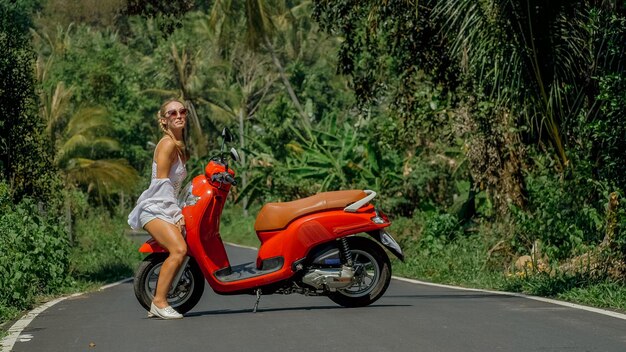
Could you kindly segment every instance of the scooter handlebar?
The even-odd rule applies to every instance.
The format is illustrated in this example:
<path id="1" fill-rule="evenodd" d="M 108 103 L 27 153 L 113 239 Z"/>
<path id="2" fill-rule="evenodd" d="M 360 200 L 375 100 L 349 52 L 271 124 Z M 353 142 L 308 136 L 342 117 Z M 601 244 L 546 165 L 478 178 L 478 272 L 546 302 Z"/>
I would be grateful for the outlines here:
<path id="1" fill-rule="evenodd" d="M 220 173 L 215 174 L 211 177 L 211 181 L 215 182 L 232 184 L 232 185 L 236 186 L 237 184 L 236 180 L 234 178 L 230 173 L 226 172 L 222 172 Z"/>
<path id="2" fill-rule="evenodd" d="M 233 176 L 231 174 L 227 173 L 226 172 L 224 178 L 226 182 L 231 184 L 235 186 L 237 185 L 237 183 Z"/>

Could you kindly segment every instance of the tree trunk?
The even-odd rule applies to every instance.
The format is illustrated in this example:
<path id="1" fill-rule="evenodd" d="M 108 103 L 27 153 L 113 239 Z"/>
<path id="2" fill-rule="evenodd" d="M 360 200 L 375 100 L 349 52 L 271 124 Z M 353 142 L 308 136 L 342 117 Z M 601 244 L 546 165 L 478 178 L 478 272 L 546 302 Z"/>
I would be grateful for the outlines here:
<path id="1" fill-rule="evenodd" d="M 197 115 L 193 101 L 189 99 L 185 99 L 185 104 L 189 110 L 190 122 L 193 138 L 192 142 L 193 146 L 192 150 L 193 150 L 195 156 L 200 157 L 205 156 L 207 151 L 207 147 L 201 127 L 199 119 Z"/>
<path id="2" fill-rule="evenodd" d="M 70 245 L 73 245 L 74 241 L 73 234 L 73 221 L 72 216 L 71 203 L 70 201 L 66 199 L 65 202 L 65 208 L 66 224 L 66 228 Z"/>
<path id="3" fill-rule="evenodd" d="M 277 68 L 278 68 L 279 74 L 288 93 L 290 97 L 302 119 L 303 124 L 307 127 L 311 127 L 309 116 L 305 112 L 302 107 L 298 99 L 292 86 L 287 77 L 284 69 L 280 61 L 277 56 L 273 47 L 267 35 L 264 36 L 265 43 L 271 55 L 273 61 Z"/>
<path id="4" fill-rule="evenodd" d="M 245 118 L 247 115 L 246 102 L 244 101 L 241 108 L 239 112 L 239 130 L 240 150 L 240 154 L 241 162 L 244 167 L 244 170 L 241 174 L 241 179 L 242 181 L 241 186 L 243 190 L 247 185 L 247 172 L 245 169 L 247 168 L 246 159 L 246 155 L 244 150 L 245 146 L 244 129 Z M 244 217 L 248 217 L 248 198 L 247 196 L 242 200 L 243 212 Z"/>

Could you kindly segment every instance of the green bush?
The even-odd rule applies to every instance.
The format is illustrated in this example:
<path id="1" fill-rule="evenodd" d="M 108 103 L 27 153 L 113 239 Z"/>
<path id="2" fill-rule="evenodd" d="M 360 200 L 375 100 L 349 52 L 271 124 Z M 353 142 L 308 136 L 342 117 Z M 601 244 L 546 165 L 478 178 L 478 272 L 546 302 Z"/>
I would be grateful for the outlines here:
<path id="1" fill-rule="evenodd" d="M 435 255 L 443 251 L 449 246 L 451 241 L 462 235 L 463 231 L 460 225 L 460 221 L 453 215 L 444 213 L 425 217 L 423 232 L 418 245 L 423 255 L 427 256 L 433 254 Z"/>
<path id="2" fill-rule="evenodd" d="M 109 282 L 132 276 L 135 269 L 142 256 L 137 250 L 139 245 L 132 242 L 126 234 L 128 228 L 124 216 L 112 216 L 101 208 L 93 208 L 87 212 L 81 205 L 80 194 L 71 193 L 64 195 L 75 203 L 74 244 L 70 245 L 63 221 L 43 212 L 31 198 L 25 198 L 17 205 L 13 204 L 8 185 L 0 181 L 0 273 L 0 323 L 15 316 L 20 312 L 31 308 L 42 296 L 63 294 L 69 291 L 83 290 Z"/>
<path id="3" fill-rule="evenodd" d="M 601 78 L 599 83 L 600 93 L 597 100 L 601 105 L 600 112 L 597 118 L 583 125 L 581 129 L 589 136 L 587 140 L 591 162 L 596 162 L 598 177 L 622 189 L 626 189 L 626 152 L 626 124 L 622 122 L 626 112 L 626 106 L 624 102 L 626 98 L 626 74 L 612 74 Z"/>
<path id="4" fill-rule="evenodd" d="M 573 171 L 571 177 L 564 179 L 557 174 L 550 173 L 550 169 L 546 167 L 526 176 L 526 181 L 528 196 L 528 209 L 524 211 L 517 209 L 513 209 L 513 220 L 517 228 L 517 232 L 513 239 L 513 247 L 520 253 L 527 254 L 534 242 L 540 239 L 542 246 L 541 251 L 553 261 L 561 260 L 582 253 L 590 247 L 598 244 L 603 239 L 604 219 L 604 208 L 606 201 L 601 183 L 585 176 L 586 172 L 580 168 Z"/>
<path id="5" fill-rule="evenodd" d="M 72 249 L 70 259 L 70 276 L 83 284 L 101 284 L 133 276 L 134 271 L 143 255 L 138 252 L 139 244 L 132 241 L 126 233 L 129 228 L 126 222 L 126 215 L 112 216 L 101 208 L 95 208 L 76 220 L 75 226 L 76 232 L 75 245 Z"/>
<path id="6" fill-rule="evenodd" d="M 0 183 L 0 207 L 2 211 L 0 215 L 0 273 L 0 314 L 10 309 L 25 309 L 31 305 L 37 295 L 51 294 L 56 292 L 68 282 L 67 275 L 69 263 L 67 235 L 61 225 L 54 219 L 49 218 L 39 210 L 37 205 L 30 198 L 24 198 L 18 205 L 13 205 L 10 200 L 9 187 L 4 183 Z"/>
<path id="7" fill-rule="evenodd" d="M 220 235 L 224 242 L 227 242 L 259 248 L 260 242 L 254 229 L 254 224 L 260 208 L 255 206 L 248 210 L 248 216 L 243 216 L 243 208 L 239 205 L 232 204 L 229 198 L 227 202 L 222 214 L 220 222 Z"/>
<path id="8" fill-rule="evenodd" d="M 410 219 L 404 218 L 395 219 L 390 231 L 396 236 L 405 254 L 405 263 L 395 262 L 393 266 L 395 275 L 417 278 L 435 282 L 477 287 L 497 288 L 501 286 L 503 278 L 501 267 L 490 265 L 489 249 L 495 244 L 480 233 L 472 234 L 466 234 L 458 219 L 453 214 L 419 213 Z"/>

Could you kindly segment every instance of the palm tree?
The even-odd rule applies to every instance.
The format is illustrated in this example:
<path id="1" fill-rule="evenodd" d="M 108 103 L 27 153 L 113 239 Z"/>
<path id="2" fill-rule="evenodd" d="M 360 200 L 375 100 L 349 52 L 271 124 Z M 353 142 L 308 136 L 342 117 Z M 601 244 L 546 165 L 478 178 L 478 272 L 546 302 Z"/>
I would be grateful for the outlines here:
<path id="1" fill-rule="evenodd" d="M 206 75 L 208 88 L 200 100 L 211 108 L 212 119 L 224 122 L 236 121 L 238 128 L 241 163 L 244 167 L 249 166 L 245 150 L 247 146 L 245 138 L 247 121 L 254 119 L 257 110 L 271 92 L 276 80 L 276 75 L 269 69 L 270 63 L 265 56 L 256 51 L 251 51 L 243 44 L 242 35 L 236 31 L 226 32 L 234 29 L 230 27 L 216 27 L 210 24 L 210 17 L 200 18 L 196 25 L 196 31 L 207 47 L 202 52 L 206 62 L 211 62 L 212 67 L 203 67 L 211 73 Z M 242 189 L 248 185 L 248 176 L 247 171 L 240 172 Z M 247 215 L 248 198 L 244 197 L 243 201 L 244 215 Z M 225 36 L 233 39 L 227 42 L 221 42 Z"/>
<path id="2" fill-rule="evenodd" d="M 190 148 L 196 157 L 200 157 L 206 155 L 207 149 L 207 139 L 202 129 L 201 123 L 196 111 L 196 104 L 201 100 L 200 96 L 201 86 L 198 74 L 198 67 L 200 64 L 201 51 L 189 52 L 186 47 L 179 48 L 176 43 L 173 42 L 170 47 L 169 57 L 172 64 L 171 78 L 172 76 L 177 85 L 177 89 L 168 89 L 150 88 L 145 90 L 146 92 L 153 93 L 166 98 L 176 97 L 182 100 L 188 109 L 189 113 L 192 139 Z M 147 58 L 147 62 L 152 62 L 151 58 Z"/>
<path id="3" fill-rule="evenodd" d="M 106 117 L 106 112 L 103 108 L 93 107 L 89 108 L 82 108 L 72 114 L 65 128 L 61 133 L 57 141 L 57 153 L 54 162 L 64 175 L 67 187 L 83 187 L 90 194 L 95 194 L 101 202 L 107 197 L 118 192 L 131 192 L 139 178 L 136 170 L 130 166 L 125 159 L 108 158 L 108 156 L 120 151 L 120 145 L 116 140 L 105 135 L 111 128 L 110 123 Z"/>
<path id="4" fill-rule="evenodd" d="M 40 112 L 46 122 L 46 132 L 54 144 L 55 132 L 68 108 L 69 100 L 72 93 L 72 89 L 66 87 L 64 82 L 60 80 L 54 88 L 55 89 L 48 92 L 43 92 L 43 88 L 40 94 L 41 104 Z"/>
<path id="5" fill-rule="evenodd" d="M 471 173 L 477 183 L 486 184 L 488 191 L 492 191 L 499 214 L 508 214 L 510 202 L 524 208 L 525 202 L 522 168 L 524 154 L 520 146 L 522 137 L 551 145 L 561 170 L 570 167 L 565 129 L 568 123 L 577 119 L 587 104 L 593 104 L 593 70 L 596 65 L 591 49 L 592 36 L 589 30 L 589 3 L 583 2 L 525 0 L 521 1 L 501 0 L 432 0 L 434 19 L 442 29 L 443 36 L 448 42 L 450 56 L 458 62 L 462 75 L 475 98 L 495 104 L 488 117 L 470 116 L 470 138 L 468 152 Z M 465 108 L 466 113 L 472 108 Z"/>
<path id="6" fill-rule="evenodd" d="M 40 33 L 31 28 L 31 33 L 34 39 L 34 45 L 37 47 L 40 54 L 38 55 L 35 68 L 37 81 L 42 84 L 48 80 L 48 74 L 56 58 L 63 55 L 72 46 L 71 33 L 74 26 L 71 24 L 66 28 L 58 26 L 53 36 L 47 31 Z M 41 101 L 40 112 L 46 122 L 46 132 L 53 143 L 57 126 L 61 121 L 67 111 L 72 92 L 71 88 L 66 87 L 64 81 L 59 81 L 56 85 L 47 89 L 43 87 L 40 88 L 39 95 Z M 41 53 L 45 51 L 49 52 L 47 58 Z"/>
<path id="7" fill-rule="evenodd" d="M 467 74 L 477 87 L 482 87 L 487 95 L 496 102 L 497 107 L 502 108 L 521 118 L 519 123 L 527 126 L 540 137 L 545 135 L 553 146 L 563 167 L 569 163 L 562 134 L 562 122 L 575 117 L 583 106 L 585 83 L 589 77 L 589 69 L 592 65 L 591 54 L 587 46 L 589 35 L 585 28 L 587 10 L 582 2 L 557 1 L 548 3 L 536 0 L 515 1 L 507 0 L 443 0 L 436 2 L 434 13 L 441 22 L 447 37 L 451 43 L 451 54 L 457 58 Z"/>
<path id="8" fill-rule="evenodd" d="M 57 58 L 64 55 L 66 50 L 71 46 L 71 31 L 72 27 L 71 23 L 66 29 L 58 27 L 54 37 L 46 32 L 42 34 L 32 31 L 39 54 L 36 64 L 36 76 L 39 83 L 40 113 L 46 124 L 45 132 L 55 149 L 54 165 L 61 173 L 67 189 L 82 188 L 89 194 L 93 194 L 100 203 L 108 199 L 114 194 L 119 194 L 123 197 L 124 192 L 131 192 L 138 180 L 137 171 L 124 159 L 109 157 L 120 150 L 119 142 L 106 135 L 112 129 L 104 109 L 97 107 L 82 108 L 72 113 L 71 98 L 74 90 L 61 81 L 50 86 L 48 72 Z M 67 198 L 65 204 L 69 239 L 73 236 L 71 202 Z"/>
<path id="9" fill-rule="evenodd" d="M 269 53 L 276 68 L 283 84 L 291 100 L 299 115 L 304 126 L 310 126 L 310 117 L 304 110 L 293 88 L 281 61 L 272 42 L 276 29 L 274 22 L 274 18 L 282 16 L 287 16 L 289 10 L 284 1 L 277 0 L 273 1 L 255 0 L 246 0 L 244 10 L 246 34 L 246 42 L 249 48 L 256 51 L 264 47 Z M 233 27 L 237 25 L 238 7 L 240 3 L 230 0 L 216 0 L 211 10 L 212 23 L 217 29 L 217 33 L 225 33 L 229 32 L 228 27 Z"/>
<path id="10" fill-rule="evenodd" d="M 120 192 L 130 192 L 138 180 L 137 171 L 129 165 L 125 159 L 111 159 L 107 157 L 119 151 L 120 147 L 117 141 L 106 134 L 112 129 L 104 109 L 99 107 L 91 107 L 81 108 L 70 114 L 70 102 L 73 91 L 73 87 L 66 87 L 64 81 L 59 81 L 53 88 L 45 90 L 42 86 L 39 90 L 40 106 L 40 112 L 46 123 L 46 132 L 55 147 L 56 152 L 54 164 L 63 174 L 68 187 L 84 186 L 88 193 L 95 193 L 100 201 L 113 194 Z M 59 28 L 55 37 L 45 34 L 37 37 L 46 38 L 45 42 L 51 50 L 47 58 L 40 54 L 37 60 L 36 71 L 41 87 L 47 79 L 48 72 L 56 57 L 62 54 L 70 46 L 71 40 L 70 34 L 71 26 L 66 30 Z"/>

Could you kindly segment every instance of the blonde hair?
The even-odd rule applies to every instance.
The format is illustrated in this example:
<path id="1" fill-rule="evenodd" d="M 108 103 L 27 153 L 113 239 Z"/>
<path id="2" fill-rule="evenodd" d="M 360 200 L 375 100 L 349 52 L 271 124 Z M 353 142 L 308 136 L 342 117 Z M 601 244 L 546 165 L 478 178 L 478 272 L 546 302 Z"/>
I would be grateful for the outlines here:
<path id="1" fill-rule="evenodd" d="M 185 104 L 178 99 L 169 99 L 163 103 L 157 113 L 157 117 L 159 126 L 162 131 L 173 140 L 177 148 L 182 155 L 186 155 L 186 146 L 184 141 L 180 141 L 176 139 L 171 131 L 167 127 L 167 123 L 163 123 L 162 119 L 166 118 L 165 114 L 167 114 L 165 110 L 168 105 L 173 102 L 177 102 L 185 107 Z M 183 138 L 185 138 L 185 132 L 183 128 Z"/>

